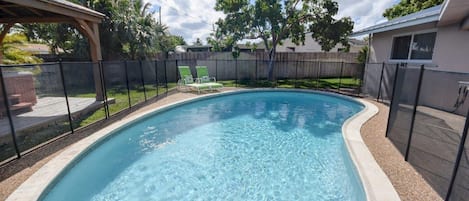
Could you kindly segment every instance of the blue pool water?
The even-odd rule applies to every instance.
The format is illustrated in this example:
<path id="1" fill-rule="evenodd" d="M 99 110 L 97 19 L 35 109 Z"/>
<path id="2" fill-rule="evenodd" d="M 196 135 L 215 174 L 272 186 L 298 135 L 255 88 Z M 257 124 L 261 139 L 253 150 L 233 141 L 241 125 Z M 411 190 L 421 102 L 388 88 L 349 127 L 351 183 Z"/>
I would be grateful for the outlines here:
<path id="1" fill-rule="evenodd" d="M 327 95 L 298 92 L 269 92 L 265 91 L 233 94 L 197 101 L 167 110 L 127 126 L 92 149 L 64 173 L 49 189 L 42 197 L 42 200 L 55 201 L 91 200 L 95 201 L 114 200 L 257 200 L 325 200 L 352 201 L 365 200 L 365 193 L 346 149 L 341 132 L 342 125 L 345 120 L 361 110 L 363 106 L 353 101 Z"/>

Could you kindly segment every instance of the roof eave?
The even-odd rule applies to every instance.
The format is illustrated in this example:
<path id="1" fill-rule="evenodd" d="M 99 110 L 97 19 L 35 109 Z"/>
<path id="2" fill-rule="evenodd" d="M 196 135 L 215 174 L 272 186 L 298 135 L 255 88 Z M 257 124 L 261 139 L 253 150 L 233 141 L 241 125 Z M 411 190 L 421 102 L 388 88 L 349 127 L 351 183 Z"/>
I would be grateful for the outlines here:
<path id="1" fill-rule="evenodd" d="M 94 16 L 95 17 L 100 19 L 104 19 L 105 15 L 104 14 L 91 9 L 77 4 L 75 5 L 80 7 L 75 7 L 64 4 L 56 1 L 44 0 L 40 0 L 40 1 L 55 5 L 61 7 L 76 11 L 82 13 Z"/>
<path id="2" fill-rule="evenodd" d="M 378 27 L 371 29 L 365 29 L 352 33 L 350 37 L 355 37 L 367 34 L 384 32 L 403 28 L 419 25 L 433 22 L 437 22 L 439 19 L 439 14 L 434 14 L 436 15 L 425 16 L 427 17 L 412 20 L 410 21 L 399 23 L 392 24 L 380 27 Z"/>

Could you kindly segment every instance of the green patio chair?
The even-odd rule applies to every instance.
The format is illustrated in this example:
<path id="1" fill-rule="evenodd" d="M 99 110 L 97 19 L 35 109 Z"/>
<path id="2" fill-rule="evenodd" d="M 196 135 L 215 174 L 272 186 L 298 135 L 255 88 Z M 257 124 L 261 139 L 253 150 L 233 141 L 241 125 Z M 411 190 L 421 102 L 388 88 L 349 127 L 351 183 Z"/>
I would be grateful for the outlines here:
<path id="1" fill-rule="evenodd" d="M 180 75 L 180 80 L 178 80 L 178 90 L 182 91 L 186 89 L 192 90 L 196 90 L 199 94 L 201 90 L 209 90 L 210 88 L 211 87 L 207 84 L 196 82 L 195 82 L 191 72 L 189 66 L 178 66 L 178 70 Z"/>
<path id="2" fill-rule="evenodd" d="M 217 83 L 215 77 L 210 77 L 208 72 L 208 68 L 205 66 L 196 66 L 197 75 L 197 79 L 199 83 L 206 84 L 209 86 L 210 90 L 219 89 L 223 88 L 223 86 L 221 83 Z"/>

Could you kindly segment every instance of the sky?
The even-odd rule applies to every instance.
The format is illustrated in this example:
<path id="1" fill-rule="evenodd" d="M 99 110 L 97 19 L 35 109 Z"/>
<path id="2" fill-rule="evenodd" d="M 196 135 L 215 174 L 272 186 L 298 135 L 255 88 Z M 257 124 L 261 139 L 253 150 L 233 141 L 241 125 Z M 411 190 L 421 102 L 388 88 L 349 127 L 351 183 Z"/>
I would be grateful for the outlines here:
<path id="1" fill-rule="evenodd" d="M 182 36 L 188 44 L 192 44 L 198 37 L 204 42 L 213 29 L 213 24 L 220 18 L 224 17 L 223 13 L 215 11 L 214 8 L 216 0 L 144 0 L 145 2 L 149 2 L 153 6 L 152 8 L 155 12 L 155 18 L 159 19 L 159 8 L 161 5 L 161 19 L 163 23 L 168 26 L 171 34 Z M 354 31 L 355 31 L 386 21 L 386 20 L 382 15 L 385 9 L 391 7 L 399 2 L 399 0 L 336 0 L 339 4 L 339 10 L 337 18 L 349 16 L 354 22 Z"/>

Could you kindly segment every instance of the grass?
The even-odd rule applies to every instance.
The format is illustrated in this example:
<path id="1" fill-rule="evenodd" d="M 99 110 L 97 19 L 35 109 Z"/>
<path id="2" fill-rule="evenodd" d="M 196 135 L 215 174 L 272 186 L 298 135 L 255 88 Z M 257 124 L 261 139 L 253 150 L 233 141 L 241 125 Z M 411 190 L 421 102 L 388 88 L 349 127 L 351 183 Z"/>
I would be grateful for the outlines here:
<path id="1" fill-rule="evenodd" d="M 227 87 L 267 87 L 290 88 L 315 89 L 335 89 L 344 88 L 358 88 L 360 85 L 360 80 L 353 78 L 323 78 L 319 79 L 280 79 L 271 83 L 267 80 L 240 80 L 237 82 L 234 80 L 222 81 L 218 81 Z"/>
<path id="2" fill-rule="evenodd" d="M 147 84 L 149 85 L 145 85 L 145 92 L 142 86 L 130 87 L 129 94 L 126 87 L 118 86 L 112 87 L 106 91 L 108 100 L 112 100 L 114 103 L 108 105 L 110 115 L 116 114 L 121 111 L 145 101 L 145 94 L 147 100 L 158 95 L 164 94 L 166 92 L 166 88 L 162 86 L 157 87 L 154 85 Z M 78 118 L 73 123 L 74 128 L 82 127 L 101 120 L 105 118 L 105 112 L 104 107 L 92 113 Z M 74 94 L 73 97 L 93 97 L 96 95 L 93 93 L 83 93 L 79 94 Z M 176 83 L 168 83 L 168 90 L 172 89 L 176 87 Z M 130 99 L 130 106 L 129 103 L 129 97 Z"/>

